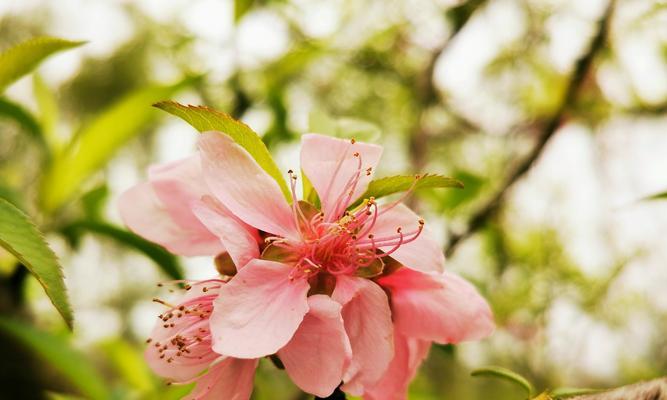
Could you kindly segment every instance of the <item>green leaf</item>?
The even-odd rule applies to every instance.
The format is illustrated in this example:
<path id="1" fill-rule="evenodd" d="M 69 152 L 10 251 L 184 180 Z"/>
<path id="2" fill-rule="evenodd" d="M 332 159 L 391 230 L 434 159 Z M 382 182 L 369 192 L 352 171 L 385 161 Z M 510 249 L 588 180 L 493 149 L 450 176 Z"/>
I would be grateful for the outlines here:
<path id="1" fill-rule="evenodd" d="M 102 378 L 88 360 L 79 352 L 73 349 L 66 340 L 37 330 L 29 325 L 0 316 L 0 328 L 13 336 L 32 350 L 80 391 L 82 396 L 88 399 L 99 400 L 111 399 L 111 395 Z"/>
<path id="2" fill-rule="evenodd" d="M 224 133 L 231 137 L 234 141 L 245 149 L 266 172 L 276 180 L 287 199 L 291 199 L 290 191 L 281 173 L 266 146 L 257 133 L 243 123 L 222 112 L 218 111 L 202 106 L 183 105 L 172 101 L 162 101 L 154 106 L 183 119 L 200 132 L 211 131 L 219 131 Z"/>
<path id="3" fill-rule="evenodd" d="M 12 119 L 22 127 L 25 131 L 28 134 L 37 141 L 40 145 L 45 147 L 45 143 L 40 125 L 35 117 L 27 110 L 22 106 L 5 98 L 0 98 L 0 116 Z"/>
<path id="4" fill-rule="evenodd" d="M 58 117 L 58 109 L 57 100 L 53 91 L 46 84 L 39 74 L 35 73 L 33 76 L 33 92 L 38 108 L 38 117 L 43 133 L 45 139 L 49 144 L 53 145 L 57 143 L 55 136 L 55 129 Z"/>
<path id="5" fill-rule="evenodd" d="M 172 95 L 183 88 L 191 84 L 195 78 L 188 78 L 174 85 L 149 87 L 140 89 L 125 96 L 99 115 L 81 130 L 61 154 L 56 156 L 52 165 L 43 178 L 41 192 L 41 202 L 46 211 L 52 212 L 57 209 L 78 192 L 85 179 L 102 167 L 110 160 L 117 150 L 131 139 L 144 132 L 156 118 L 158 114 L 149 106 L 156 101 Z"/>
<path id="6" fill-rule="evenodd" d="M 176 257 L 163 248 L 138 236 L 133 233 L 112 225 L 102 222 L 98 222 L 90 220 L 74 222 L 62 229 L 71 238 L 75 238 L 82 232 L 89 232 L 101 235 L 110 238 L 123 245 L 131 248 L 143 254 L 155 262 L 160 269 L 168 276 L 176 280 L 184 279 L 182 268 Z"/>
<path id="7" fill-rule="evenodd" d="M 659 193 L 657 193 L 643 198 L 642 201 L 655 200 L 663 200 L 667 199 L 667 191 Z"/>
<path id="8" fill-rule="evenodd" d="M 50 37 L 38 37 L 19 44 L 7 50 L 0 55 L 0 91 L 2 91 L 10 84 L 31 71 L 42 61 L 53 53 L 64 50 L 80 46 L 86 42 L 79 41 L 72 41 Z"/>
<path id="9" fill-rule="evenodd" d="M 520 386 L 527 392 L 529 398 L 532 398 L 535 391 L 533 385 L 524 377 L 508 369 L 497 366 L 489 366 L 472 371 L 470 376 L 477 377 L 483 377 L 500 378 Z"/>
<path id="10" fill-rule="evenodd" d="M 563 399 L 571 397 L 584 395 L 598 393 L 604 390 L 599 389 L 581 388 L 570 388 L 565 387 L 559 388 L 554 389 L 549 392 L 550 396 L 556 399 Z"/>
<path id="11" fill-rule="evenodd" d="M 426 174 L 422 175 L 400 175 L 381 178 L 371 181 L 366 191 L 361 195 L 360 199 L 354 205 L 359 205 L 362 199 L 366 199 L 371 197 L 378 198 L 400 192 L 406 191 L 412 188 L 415 190 L 430 188 L 464 188 L 463 184 L 459 181 L 453 178 L 443 176 L 434 174 Z"/>
<path id="12" fill-rule="evenodd" d="M 56 308 L 71 329 L 73 321 L 72 312 L 68 301 L 61 268 L 53 251 L 49 248 L 42 235 L 26 214 L 7 201 L 0 198 L 0 245 L 14 255 L 37 279 Z"/>
<path id="13" fill-rule="evenodd" d="M 254 0 L 234 0 L 234 22 L 238 22 L 252 7 Z"/>
<path id="14" fill-rule="evenodd" d="M 103 343 L 101 347 L 107 358 L 111 363 L 123 381 L 142 392 L 148 392 L 152 390 L 154 385 L 154 380 L 150 371 L 144 359 L 141 355 L 142 351 L 136 348 L 127 341 L 122 339 L 116 339 Z"/>

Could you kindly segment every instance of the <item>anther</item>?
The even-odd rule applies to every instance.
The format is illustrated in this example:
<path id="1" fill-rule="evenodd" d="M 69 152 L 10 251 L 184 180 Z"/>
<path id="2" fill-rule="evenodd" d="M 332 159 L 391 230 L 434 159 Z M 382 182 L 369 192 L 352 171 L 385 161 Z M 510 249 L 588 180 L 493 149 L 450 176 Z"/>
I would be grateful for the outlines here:
<path id="1" fill-rule="evenodd" d="M 397 229 L 397 233 L 399 233 L 399 235 L 402 231 L 402 227 L 398 227 Z"/>
<path id="2" fill-rule="evenodd" d="M 351 144 L 355 144 L 356 142 L 357 141 L 353 138 L 351 138 L 350 141 Z"/>
<path id="3" fill-rule="evenodd" d="M 356 152 L 354 153 L 353 154 L 354 157 L 359 157 L 359 152 Z"/>
<path id="4" fill-rule="evenodd" d="M 151 343 L 152 341 L 151 337 L 150 339 L 149 337 L 146 341 L 146 343 Z"/>

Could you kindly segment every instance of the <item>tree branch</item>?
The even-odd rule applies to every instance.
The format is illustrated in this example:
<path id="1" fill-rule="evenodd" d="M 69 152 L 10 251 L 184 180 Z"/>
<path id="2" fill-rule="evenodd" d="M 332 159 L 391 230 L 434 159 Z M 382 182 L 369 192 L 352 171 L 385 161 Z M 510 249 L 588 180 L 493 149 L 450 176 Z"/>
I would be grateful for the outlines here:
<path id="1" fill-rule="evenodd" d="M 667 400 L 667 378 L 664 377 L 645 382 L 642 382 L 595 394 L 579 396 L 571 398 L 573 400 Z"/>
<path id="2" fill-rule="evenodd" d="M 541 154 L 545 146 L 564 121 L 570 108 L 575 101 L 580 88 L 591 70 L 593 61 L 597 55 L 604 47 L 614 6 L 615 0 L 610 0 L 608 6 L 598 24 L 598 30 L 590 45 L 588 50 L 577 62 L 568 84 L 567 88 L 559 106 L 552 116 L 548 119 L 531 152 L 522 160 L 516 166 L 506 178 L 497 193 L 472 216 L 466 229 L 462 232 L 452 236 L 445 250 L 446 255 L 450 256 L 461 242 L 486 225 L 489 220 L 494 216 L 502 204 L 509 189 L 522 177 L 529 171 Z"/>

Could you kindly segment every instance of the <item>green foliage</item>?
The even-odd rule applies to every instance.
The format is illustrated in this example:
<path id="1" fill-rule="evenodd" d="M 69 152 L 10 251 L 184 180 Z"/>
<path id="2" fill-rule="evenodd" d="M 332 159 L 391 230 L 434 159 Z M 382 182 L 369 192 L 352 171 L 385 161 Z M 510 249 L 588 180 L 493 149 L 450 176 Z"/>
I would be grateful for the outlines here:
<path id="1" fill-rule="evenodd" d="M 57 100 L 54 93 L 46 84 L 39 74 L 35 73 L 33 76 L 33 93 L 39 110 L 38 119 L 46 141 L 51 144 L 55 143 L 54 133 L 58 117 L 58 107 Z"/>
<path id="2" fill-rule="evenodd" d="M 112 397 L 102 378 L 84 355 L 73 349 L 68 342 L 59 337 L 39 331 L 32 327 L 20 322 L 2 317 L 0 317 L 0 328 L 10 334 L 28 347 L 49 366 L 58 372 L 80 391 L 85 398 L 95 400 L 106 400 Z"/>
<path id="3" fill-rule="evenodd" d="M 667 199 L 667 191 L 658 193 L 645 197 L 642 199 L 643 201 L 652 200 L 663 200 Z"/>
<path id="4" fill-rule="evenodd" d="M 580 388 L 571 388 L 563 387 L 561 388 L 557 388 L 549 391 L 549 395 L 555 399 L 564 399 L 572 397 L 584 395 L 598 393 L 602 391 L 598 389 Z"/>
<path id="5" fill-rule="evenodd" d="M 131 386 L 141 392 L 148 392 L 152 390 L 154 386 L 154 379 L 139 350 L 125 340 L 120 339 L 116 339 L 103 343 L 101 347 L 104 354 L 105 354 L 120 377 Z"/>
<path id="6" fill-rule="evenodd" d="M 258 135 L 249 127 L 243 123 L 222 112 L 218 111 L 202 106 L 183 105 L 172 101 L 166 101 L 155 104 L 155 107 L 159 108 L 183 119 L 200 132 L 211 131 L 219 131 L 225 133 L 246 150 L 264 170 L 276 180 L 287 199 L 291 199 L 290 192 L 282 175 L 266 146 Z"/>
<path id="7" fill-rule="evenodd" d="M 94 233 L 111 239 L 124 246 L 137 251 L 143 254 L 155 262 L 158 267 L 168 276 L 176 280 L 184 279 L 183 270 L 176 257 L 160 246 L 146 240 L 138 236 L 133 233 L 107 223 L 90 220 L 83 220 L 71 224 L 62 229 L 72 242 L 76 243 L 81 233 L 86 232 Z"/>
<path id="8" fill-rule="evenodd" d="M 237 22 L 251 9 L 253 4 L 254 0 L 234 0 L 234 21 Z"/>
<path id="9" fill-rule="evenodd" d="M 459 181 L 453 178 L 443 176 L 434 174 L 426 174 L 422 175 L 400 175 L 381 178 L 371 181 L 367 189 L 359 199 L 367 199 L 371 197 L 379 198 L 400 192 L 403 192 L 411 189 L 416 190 L 432 188 L 464 188 L 463 184 Z M 360 204 L 359 200 L 354 204 Z"/>
<path id="10" fill-rule="evenodd" d="M 477 369 L 471 372 L 471 376 L 476 377 L 489 377 L 502 379 L 522 387 L 526 391 L 528 398 L 532 398 L 535 390 L 532 384 L 524 377 L 508 369 L 497 366 L 489 366 L 487 367 Z"/>
<path id="11" fill-rule="evenodd" d="M 40 124 L 30 112 L 20 105 L 5 98 L 0 98 L 0 116 L 14 120 L 19 126 L 39 144 L 42 149 L 49 150 L 44 139 Z"/>
<path id="12" fill-rule="evenodd" d="M 72 312 L 68 301 L 61 268 L 54 253 L 48 246 L 41 233 L 24 213 L 6 200 L 0 198 L 0 245 L 14 255 L 37 279 L 43 287 L 46 293 L 67 324 L 71 329 L 73 321 Z"/>
<path id="13" fill-rule="evenodd" d="M 42 181 L 41 200 L 43 207 L 50 212 L 55 211 L 74 195 L 79 190 L 82 183 L 92 174 L 104 165 L 115 153 L 117 149 L 134 137 L 146 130 L 158 115 L 148 106 L 158 100 L 170 96 L 192 83 L 193 79 L 189 78 L 175 84 L 166 86 L 150 86 L 128 94 L 99 115 L 82 129 L 63 151 L 57 154 L 51 167 L 44 176 Z"/>
<path id="14" fill-rule="evenodd" d="M 7 50 L 0 55 L 0 92 L 4 90 L 7 86 L 24 75 L 32 71 L 39 63 L 52 54 L 64 50 L 80 46 L 86 42 L 78 41 L 72 41 L 50 37 L 38 37 L 19 44 Z"/>

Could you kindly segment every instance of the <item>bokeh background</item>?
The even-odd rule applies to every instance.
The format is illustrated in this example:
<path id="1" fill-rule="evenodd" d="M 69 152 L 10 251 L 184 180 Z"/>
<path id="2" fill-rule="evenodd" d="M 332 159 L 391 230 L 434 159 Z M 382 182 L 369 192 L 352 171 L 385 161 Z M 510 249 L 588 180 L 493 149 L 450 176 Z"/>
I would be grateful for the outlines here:
<path id="1" fill-rule="evenodd" d="M 32 74 L 8 88 L 3 98 L 35 118 L 42 139 L 34 137 L 20 120 L 0 112 L 0 193 L 35 218 L 62 262 L 76 321 L 70 334 L 38 284 L 8 253 L 0 253 L 1 313 L 21 317 L 30 327 L 62 344 L 62 354 L 51 355 L 1 334 L 0 398 L 66 397 L 91 379 L 118 399 L 175 399 L 188 388 L 167 387 L 145 367 L 140 353 L 161 306 L 150 301 L 155 296 L 170 297 L 168 290 L 155 285 L 183 272 L 187 278 L 211 277 L 215 272 L 210 258 L 174 259 L 124 233 L 116 207 L 118 194 L 145 178 L 147 165 L 181 158 L 194 152 L 197 133 L 184 122 L 149 106 L 160 98 L 211 106 L 240 118 L 262 136 L 284 170 L 296 167 L 300 134 L 316 129 L 378 141 L 386 150 L 377 176 L 406 172 L 436 172 L 461 179 L 466 188 L 423 191 L 410 200 L 436 232 L 448 254 L 448 268 L 471 280 L 491 303 L 499 327 L 493 336 L 479 343 L 434 347 L 411 388 L 411 399 L 520 399 L 521 390 L 501 381 L 470 378 L 470 370 L 494 363 L 517 371 L 543 389 L 561 386 L 610 387 L 667 374 L 667 200 L 645 198 L 667 190 L 667 2 L 646 0 L 467 0 L 254 0 L 239 1 L 209 0 L 0 0 L 0 50 L 41 34 L 86 41 L 86 45 L 52 56 Z M 77 136 L 106 116 L 97 140 L 98 159 L 67 200 L 55 208 L 40 194 L 46 185 L 61 186 L 60 176 L 49 169 L 49 156 L 69 151 Z M 306 399 L 271 362 L 263 362 L 256 380 L 255 399 Z"/>

